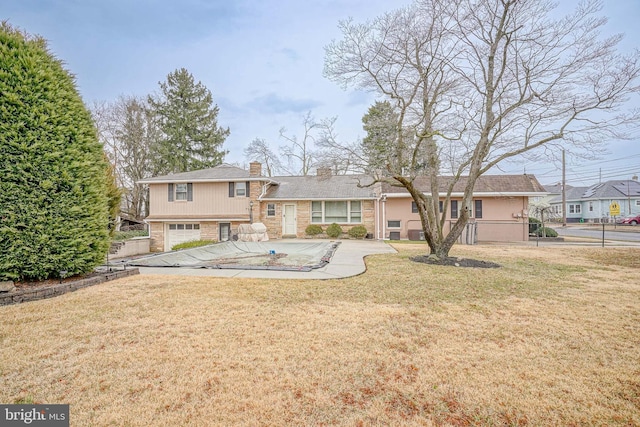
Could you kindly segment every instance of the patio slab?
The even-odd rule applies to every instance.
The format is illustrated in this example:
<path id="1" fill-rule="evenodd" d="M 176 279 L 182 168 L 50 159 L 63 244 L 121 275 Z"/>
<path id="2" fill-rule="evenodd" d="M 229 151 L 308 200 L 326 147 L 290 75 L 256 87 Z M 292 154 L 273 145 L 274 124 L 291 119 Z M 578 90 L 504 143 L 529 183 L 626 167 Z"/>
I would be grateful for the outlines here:
<path id="1" fill-rule="evenodd" d="M 214 269 L 181 267 L 177 268 L 171 267 L 138 267 L 142 275 L 149 274 L 212 277 L 245 278 L 294 279 L 300 280 L 315 279 L 321 280 L 343 278 L 359 275 L 366 271 L 364 259 L 367 255 L 389 253 L 396 253 L 396 250 L 389 245 L 381 241 L 361 240 L 342 240 L 336 251 L 328 264 L 323 267 L 306 272 L 302 271 L 249 270 L 231 269 Z"/>

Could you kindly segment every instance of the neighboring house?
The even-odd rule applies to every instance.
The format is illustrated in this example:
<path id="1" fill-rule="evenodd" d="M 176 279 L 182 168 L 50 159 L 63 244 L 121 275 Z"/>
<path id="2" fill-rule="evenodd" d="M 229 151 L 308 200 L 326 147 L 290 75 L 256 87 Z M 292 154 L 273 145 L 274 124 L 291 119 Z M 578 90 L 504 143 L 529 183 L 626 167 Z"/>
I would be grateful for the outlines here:
<path id="1" fill-rule="evenodd" d="M 567 188 L 566 195 L 566 211 L 567 223 L 586 222 L 613 222 L 609 214 L 609 206 L 614 202 L 619 204 L 622 217 L 640 214 L 640 183 L 635 179 L 631 180 L 611 180 L 588 187 L 579 187 Z M 562 217 L 562 198 L 561 189 L 558 189 L 554 197 L 549 201 L 555 213 Z"/>
<path id="2" fill-rule="evenodd" d="M 462 197 L 467 180 L 464 176 L 454 185 L 447 211 L 443 229 L 446 235 L 459 216 L 461 210 L 467 208 L 470 212 L 470 221 L 477 231 L 477 241 L 528 241 L 528 205 L 530 197 L 542 197 L 547 193 L 533 175 L 482 175 L 476 182 L 471 206 L 463 206 Z M 420 239 L 422 230 L 419 215 L 415 204 L 406 189 L 385 184 L 382 188 L 382 202 L 380 206 L 379 215 L 381 238 Z M 441 176 L 439 194 L 441 213 L 444 209 L 443 201 L 452 178 Z M 418 188 L 428 195 L 430 186 L 428 178 L 418 178 L 415 183 Z"/>
<path id="3" fill-rule="evenodd" d="M 241 224 L 260 222 L 266 225 L 269 238 L 304 238 L 307 225 L 318 224 L 324 228 L 331 223 L 338 223 L 345 233 L 354 226 L 361 225 L 367 229 L 370 238 L 385 239 L 392 238 L 419 239 L 420 223 L 411 199 L 404 189 L 378 183 L 370 186 L 371 178 L 363 175 L 332 175 L 330 168 L 319 168 L 316 176 L 262 177 L 260 162 L 250 163 L 249 171 L 226 164 L 213 168 L 150 178 L 139 182 L 149 186 L 149 215 L 145 221 L 150 224 L 151 251 L 166 251 L 179 242 L 202 239 L 224 241 L 231 239 Z M 482 176 L 478 181 L 472 207 L 472 222 L 478 223 L 478 241 L 515 241 L 528 239 L 527 217 L 528 197 L 546 193 L 532 175 L 512 176 Z M 461 199 L 465 181 L 464 177 L 454 188 L 446 222 L 447 231 L 456 219 L 462 203 Z M 417 185 L 425 191 L 429 188 L 426 181 L 420 180 Z M 444 198 L 444 188 L 439 196 Z"/>

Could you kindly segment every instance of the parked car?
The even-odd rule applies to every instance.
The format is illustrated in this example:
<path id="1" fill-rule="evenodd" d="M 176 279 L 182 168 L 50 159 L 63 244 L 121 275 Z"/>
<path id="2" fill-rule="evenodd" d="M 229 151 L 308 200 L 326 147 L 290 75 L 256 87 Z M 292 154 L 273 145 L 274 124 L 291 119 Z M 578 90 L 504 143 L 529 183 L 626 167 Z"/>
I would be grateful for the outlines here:
<path id="1" fill-rule="evenodd" d="M 617 221 L 618 224 L 624 224 L 635 225 L 640 224 L 640 214 L 636 215 L 623 218 L 622 218 Z"/>

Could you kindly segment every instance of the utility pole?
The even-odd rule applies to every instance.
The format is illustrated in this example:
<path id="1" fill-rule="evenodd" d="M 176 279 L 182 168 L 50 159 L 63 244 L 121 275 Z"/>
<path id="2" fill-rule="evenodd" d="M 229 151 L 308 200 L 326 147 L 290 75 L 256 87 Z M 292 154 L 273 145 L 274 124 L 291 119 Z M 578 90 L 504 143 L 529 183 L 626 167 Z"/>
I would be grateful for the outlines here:
<path id="1" fill-rule="evenodd" d="M 565 151 L 563 148 L 562 155 L 562 213 L 563 227 L 566 227 L 566 170 L 565 155 Z"/>

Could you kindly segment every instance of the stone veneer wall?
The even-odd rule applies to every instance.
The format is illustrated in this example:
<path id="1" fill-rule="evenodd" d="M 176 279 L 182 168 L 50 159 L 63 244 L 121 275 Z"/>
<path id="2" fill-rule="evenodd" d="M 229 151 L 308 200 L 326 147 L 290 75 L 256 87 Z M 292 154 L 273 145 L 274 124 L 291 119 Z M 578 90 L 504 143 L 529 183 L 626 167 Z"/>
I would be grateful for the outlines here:
<path id="1" fill-rule="evenodd" d="M 217 222 L 200 222 L 200 238 L 203 240 L 213 240 L 218 241 L 219 237 L 219 231 Z"/>
<path id="2" fill-rule="evenodd" d="M 259 209 L 260 220 L 267 228 L 267 232 L 270 239 L 278 239 L 282 238 L 282 203 L 278 202 L 262 202 Z M 272 203 L 275 205 L 275 216 L 269 217 L 267 215 L 267 204 Z"/>
<path id="3" fill-rule="evenodd" d="M 282 212 L 284 204 L 296 204 L 297 230 L 296 237 L 303 238 L 306 236 L 305 231 L 307 227 L 311 222 L 311 201 L 285 202 L 274 202 L 277 214 L 273 217 L 267 217 L 267 204 L 273 202 L 262 202 L 260 208 L 260 221 L 266 225 L 268 234 L 270 238 L 278 239 L 282 238 Z M 340 224 L 342 229 L 346 234 L 353 227 L 357 225 L 364 225 L 368 233 L 375 235 L 375 201 L 371 200 L 366 200 L 362 202 L 362 216 L 363 220 L 362 224 Z M 323 230 L 329 224 L 322 224 Z"/>
<path id="4" fill-rule="evenodd" d="M 160 252 L 164 251 L 164 223 L 158 222 L 150 222 L 150 252 Z"/>

